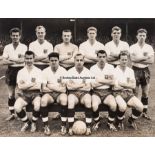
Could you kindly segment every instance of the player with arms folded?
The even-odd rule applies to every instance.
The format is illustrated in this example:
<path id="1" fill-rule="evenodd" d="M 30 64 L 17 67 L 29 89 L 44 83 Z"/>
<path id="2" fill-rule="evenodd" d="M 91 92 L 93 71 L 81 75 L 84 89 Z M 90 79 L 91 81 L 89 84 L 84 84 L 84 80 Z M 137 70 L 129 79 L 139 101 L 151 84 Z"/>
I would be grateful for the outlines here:
<path id="1" fill-rule="evenodd" d="M 65 79 L 61 78 L 65 75 L 67 75 L 67 71 L 62 67 L 59 64 L 59 54 L 54 52 L 52 53 L 50 53 L 48 57 L 50 62 L 50 66 L 47 68 L 43 70 L 42 75 L 43 82 L 42 89 L 43 95 L 41 101 L 41 112 L 42 118 L 44 125 L 44 131 L 45 135 L 49 135 L 51 134 L 50 129 L 48 123 L 48 105 L 56 103 L 60 104 L 61 108 L 60 115 L 61 113 L 61 133 L 62 135 L 66 134 L 67 130 L 66 131 L 67 113 L 67 99 L 66 88 Z"/>
<path id="2" fill-rule="evenodd" d="M 107 55 L 105 51 L 104 50 L 100 50 L 97 54 L 98 61 L 95 65 L 90 68 L 90 70 L 94 76 L 95 78 L 93 82 L 92 83 L 93 90 L 92 97 L 92 102 L 93 116 L 95 123 L 93 126 L 93 130 L 97 130 L 100 123 L 99 112 L 99 105 L 102 104 L 107 105 L 109 110 L 108 113 L 109 113 L 108 120 L 108 125 L 109 129 L 113 131 L 117 131 L 116 127 L 114 126 L 114 122 L 116 113 L 117 105 L 115 101 L 115 99 L 110 88 L 114 85 L 114 74 L 113 76 L 114 71 L 114 67 L 106 62 Z"/>
<path id="3" fill-rule="evenodd" d="M 139 99 L 135 96 L 134 97 L 133 89 L 135 89 L 136 85 L 136 81 L 135 79 L 134 72 L 131 68 L 127 67 L 128 62 L 129 58 L 129 52 L 127 51 L 121 51 L 119 55 L 119 57 L 120 65 L 117 66 L 114 71 L 115 86 L 114 87 L 113 93 L 115 97 L 117 105 L 118 105 L 117 118 L 117 124 L 119 129 L 124 130 L 124 126 L 123 121 L 125 112 L 127 108 L 127 106 L 132 108 L 132 113 L 128 120 L 129 123 L 131 127 L 132 127 L 136 130 L 137 130 L 137 126 L 135 122 L 135 121 L 141 114 L 143 110 L 143 105 Z"/>
<path id="4" fill-rule="evenodd" d="M 72 35 L 71 30 L 63 30 L 62 33 L 62 38 L 63 42 L 55 46 L 54 51 L 55 52 L 59 53 L 60 58 L 59 62 L 60 60 L 60 65 L 67 69 L 67 70 L 74 66 L 74 57 L 75 55 L 78 51 L 78 47 L 74 44 L 71 43 Z"/>
<path id="5" fill-rule="evenodd" d="M 75 108 L 76 105 L 80 103 L 80 104 L 84 105 L 85 109 L 86 123 L 87 128 L 86 133 L 86 135 L 90 135 L 91 133 L 92 112 L 91 103 L 91 96 L 90 92 L 91 88 L 91 73 L 88 69 L 84 67 L 84 57 L 81 53 L 77 53 L 74 58 L 75 66 L 68 71 L 68 76 L 72 78 L 67 81 L 68 95 L 68 115 L 69 131 L 69 135 L 73 135 L 72 127 L 74 122 Z"/>
<path id="6" fill-rule="evenodd" d="M 3 63 L 4 65 L 8 65 L 8 68 L 6 72 L 6 83 L 8 87 L 8 94 L 9 92 L 8 103 L 9 108 L 11 115 L 5 120 L 11 120 L 15 119 L 14 105 L 15 101 L 15 96 L 16 80 L 18 71 L 22 68 L 23 68 L 24 64 L 24 55 L 27 50 L 27 46 L 26 45 L 21 43 L 20 41 L 21 37 L 21 30 L 18 28 L 12 28 L 10 31 L 10 37 L 12 41 L 13 42 L 5 46 L 2 57 L 3 57 Z"/>
<path id="7" fill-rule="evenodd" d="M 140 85 L 142 89 L 142 93 L 141 100 L 144 106 L 143 112 L 142 116 L 147 119 L 149 120 L 152 118 L 147 114 L 148 106 L 148 102 L 150 83 L 150 76 L 149 65 L 153 64 L 154 62 L 154 51 L 151 45 L 150 45 L 145 42 L 147 37 L 147 30 L 145 29 L 139 29 L 137 32 L 137 40 L 138 40 L 136 44 L 133 44 L 130 48 L 130 55 L 132 63 L 132 67 L 135 73 L 136 80 L 136 84 L 135 95 L 138 96 L 139 87 Z"/>
<path id="8" fill-rule="evenodd" d="M 18 72 L 17 79 L 17 83 L 19 91 L 18 92 L 18 97 L 15 103 L 15 110 L 18 116 L 24 124 L 23 125 L 21 129 L 22 132 L 26 131 L 29 127 L 31 124 L 31 132 L 35 132 L 36 130 L 36 122 L 38 119 L 40 115 L 40 109 L 41 91 L 40 93 L 42 79 L 41 72 L 41 71 L 39 68 L 35 67 L 33 63 L 34 63 L 35 56 L 33 52 L 31 51 L 26 51 L 25 56 L 25 67 Z M 24 108 L 29 104 L 32 104 L 33 106 L 32 117 L 32 124 L 28 117 Z"/>
<path id="9" fill-rule="evenodd" d="M 89 27 L 87 30 L 87 32 L 88 40 L 80 44 L 79 48 L 79 52 L 83 54 L 85 57 L 85 65 L 88 69 L 89 68 L 97 62 L 96 52 L 100 50 L 104 50 L 104 45 L 98 41 L 96 40 L 97 34 L 97 29 L 94 27 Z"/>

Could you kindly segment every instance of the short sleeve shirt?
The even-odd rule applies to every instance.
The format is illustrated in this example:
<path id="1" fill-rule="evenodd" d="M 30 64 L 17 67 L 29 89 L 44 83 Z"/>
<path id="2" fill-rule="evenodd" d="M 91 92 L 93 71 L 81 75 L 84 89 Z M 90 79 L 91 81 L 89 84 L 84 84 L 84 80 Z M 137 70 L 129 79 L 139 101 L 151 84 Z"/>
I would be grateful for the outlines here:
<path id="1" fill-rule="evenodd" d="M 18 72 L 17 77 L 17 84 L 21 81 L 22 81 L 27 84 L 29 84 L 33 82 L 35 79 L 35 82 L 41 84 L 42 80 L 42 75 L 41 77 L 42 71 L 40 69 L 34 66 L 33 65 L 33 69 L 29 72 L 28 71 L 26 67 L 26 66 Z"/>
<path id="2" fill-rule="evenodd" d="M 56 85 L 59 85 L 61 79 L 61 82 L 67 83 L 66 82 L 65 78 L 64 80 L 63 77 L 65 75 L 67 75 L 67 73 L 66 69 L 62 68 L 64 67 L 59 66 L 56 72 L 53 72 L 51 69 L 51 67 L 49 67 L 43 70 L 42 73 L 42 83 L 46 84 L 50 83 L 48 84 L 53 83 Z"/>
<path id="3" fill-rule="evenodd" d="M 105 44 L 105 48 L 107 55 L 108 56 L 113 55 L 114 52 L 115 55 L 119 55 L 120 53 L 120 51 L 125 50 L 129 51 L 129 47 L 128 43 L 120 40 L 118 45 L 117 47 L 113 40 Z M 117 60 L 109 63 L 117 65 L 119 64 L 119 61 Z"/>
<path id="4" fill-rule="evenodd" d="M 140 58 L 144 56 L 145 55 L 147 55 L 151 57 L 154 57 L 154 51 L 151 45 L 147 44 L 143 44 L 145 45 L 141 48 L 138 44 L 138 43 L 131 45 L 130 48 L 130 55 L 134 55 L 134 57 Z M 132 65 L 139 68 L 144 68 L 150 66 L 147 64 L 142 64 L 139 62 L 135 63 L 137 62 L 132 62 Z"/>
<path id="5" fill-rule="evenodd" d="M 72 59 L 74 59 L 74 57 L 78 52 L 78 46 L 74 45 L 76 44 L 69 43 L 69 45 L 66 45 L 63 43 L 56 45 L 54 49 L 54 53 L 55 52 L 59 53 L 60 58 L 62 56 L 72 56 L 71 60 Z M 66 67 L 71 67 L 74 65 L 70 64 L 65 64 L 67 63 L 63 64 L 63 67 L 68 68 Z M 61 62 L 60 63 L 61 65 Z"/>
<path id="6" fill-rule="evenodd" d="M 128 83 L 129 80 L 134 80 L 135 82 L 135 77 L 133 69 L 132 69 L 128 67 L 127 67 L 125 71 L 122 71 L 118 65 L 114 70 L 114 80 L 115 78 L 116 82 L 119 82 Z"/>
<path id="7" fill-rule="evenodd" d="M 49 42 L 46 40 L 41 44 L 40 44 L 37 39 L 35 42 L 34 40 L 31 44 L 30 42 L 29 49 L 29 50 L 33 51 L 35 54 L 35 55 L 39 56 L 43 56 L 44 55 L 48 56 L 48 53 L 49 55 L 52 51 L 53 53 L 53 45 Z M 42 62 L 35 62 L 35 64 L 45 64 Z"/>
<path id="8" fill-rule="evenodd" d="M 114 76 L 114 67 L 111 65 L 107 63 L 106 63 L 103 69 L 100 69 L 97 64 L 96 64 L 90 68 L 90 70 L 94 76 L 96 81 L 97 78 L 109 79 L 111 76 Z M 95 88 L 98 89 L 106 89 L 110 88 L 110 86 L 105 84 L 106 85 L 103 85 L 99 87 Z"/>
<path id="9" fill-rule="evenodd" d="M 25 44 L 19 43 L 19 44 L 16 48 L 15 50 L 12 43 L 7 45 L 6 45 L 3 52 L 3 56 L 2 54 L 3 58 L 9 59 L 8 58 L 18 59 L 19 57 L 19 55 L 25 55 L 25 53 L 27 50 L 27 46 Z M 20 66 L 24 66 L 24 62 L 23 64 L 15 64 L 10 66 L 14 66 L 12 67 Z"/>
<path id="10" fill-rule="evenodd" d="M 74 56 L 78 51 L 78 47 L 75 45 L 71 43 L 70 42 L 68 46 L 67 46 L 63 43 L 56 45 L 54 49 L 54 53 L 55 52 L 59 53 L 60 57 L 62 55 L 70 55 Z"/>
<path id="11" fill-rule="evenodd" d="M 89 40 L 86 41 L 80 44 L 79 48 L 79 52 L 83 54 L 83 55 L 87 55 L 86 54 L 95 58 L 97 57 L 97 56 L 96 52 L 100 50 L 105 50 L 104 47 L 104 45 L 98 41 L 94 41 L 96 42 L 92 45 L 90 44 Z"/>
<path id="12" fill-rule="evenodd" d="M 93 76 L 90 71 L 91 70 L 86 69 L 88 68 L 83 67 L 83 69 L 81 73 L 78 73 L 75 67 L 74 67 L 68 70 L 68 72 L 67 77 L 68 75 L 68 80 L 72 80 L 73 82 L 77 84 L 81 84 L 83 82 L 87 83 L 85 84 L 90 84 L 92 80 L 92 76 Z"/>

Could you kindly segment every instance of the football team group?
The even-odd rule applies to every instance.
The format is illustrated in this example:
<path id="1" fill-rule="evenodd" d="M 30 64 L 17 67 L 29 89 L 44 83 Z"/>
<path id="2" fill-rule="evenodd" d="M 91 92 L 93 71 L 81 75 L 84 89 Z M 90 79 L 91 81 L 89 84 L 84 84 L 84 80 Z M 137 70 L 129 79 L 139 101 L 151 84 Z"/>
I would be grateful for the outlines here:
<path id="1" fill-rule="evenodd" d="M 24 44 L 20 42 L 21 36 L 21 30 L 18 28 L 12 28 L 10 31 L 10 37 L 13 42 L 5 46 L 2 57 L 3 57 L 2 64 L 8 66 L 5 77 L 8 88 L 8 103 L 10 114 L 10 116 L 5 120 L 10 121 L 17 118 L 24 122 L 20 132 L 26 131 L 29 127 L 31 132 L 36 132 L 37 128 L 36 123 L 39 117 L 42 119 L 44 132 L 45 135 L 50 135 L 51 133 L 48 114 L 49 114 L 49 105 L 56 103 L 60 105 L 61 133 L 62 135 L 69 134 L 70 136 L 74 134 L 72 129 L 75 119 L 74 117 L 77 104 L 82 104 L 84 107 L 85 120 L 86 126 L 86 135 L 90 135 L 93 131 L 97 131 L 101 123 L 101 119 L 99 114 L 100 110 L 100 105 L 106 106 L 108 110 L 107 127 L 113 131 L 124 130 L 124 125 L 123 121 L 125 117 L 125 113 L 128 107 L 130 107 L 132 111 L 128 119 L 128 123 L 133 129 L 137 130 L 136 119 L 143 117 L 150 121 L 151 119 L 147 112 L 148 106 L 148 101 L 150 82 L 150 72 L 148 67 L 154 62 L 154 51 L 150 44 L 146 44 L 147 30 L 142 28 L 137 30 L 136 39 L 137 37 L 137 42 L 129 47 L 128 43 L 120 39 L 122 31 L 120 27 L 114 26 L 111 31 L 112 40 L 104 45 L 100 42 L 96 40 L 97 34 L 97 30 L 94 26 L 87 29 L 87 40 L 79 45 L 79 47 L 71 42 L 72 36 L 72 32 L 67 29 L 62 31 L 62 43 L 58 44 L 53 48 L 53 45 L 45 39 L 46 34 L 46 30 L 44 26 L 37 26 L 35 30 L 37 39 L 30 43 L 28 47 Z M 31 120 L 27 115 L 25 107 L 29 104 L 33 104 L 32 117 Z M 138 98 L 139 86 L 142 90 L 141 99 Z"/>

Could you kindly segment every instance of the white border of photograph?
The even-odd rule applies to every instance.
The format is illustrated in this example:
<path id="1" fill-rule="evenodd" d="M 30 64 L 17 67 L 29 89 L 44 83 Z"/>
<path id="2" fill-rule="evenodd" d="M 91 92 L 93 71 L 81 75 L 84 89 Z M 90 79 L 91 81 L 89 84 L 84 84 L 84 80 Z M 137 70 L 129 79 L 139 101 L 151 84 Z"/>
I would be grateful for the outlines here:
<path id="1" fill-rule="evenodd" d="M 132 0 L 128 1 L 122 0 L 106 0 L 108 1 L 101 0 L 97 0 L 93 1 L 89 0 L 76 0 L 78 1 L 70 0 L 56 0 L 54 1 L 50 0 L 36 1 L 28 0 L 24 1 L 18 0 L 6 0 L 1 2 L 0 18 L 49 18 L 153 18 L 154 14 L 154 6 L 153 0 L 147 2 L 143 1 L 136 1 Z M 56 137 L 42 138 L 38 137 L 28 138 L 24 137 L 22 138 L 16 137 L 12 138 L 4 137 L 0 139 L 0 154 L 18 155 L 19 154 L 26 155 L 30 154 L 34 155 L 61 154 L 61 155 L 68 154 L 66 155 L 72 154 L 79 155 L 86 154 L 84 155 L 91 154 L 98 155 L 105 154 L 112 155 L 117 154 L 121 155 L 128 154 L 137 154 L 141 155 L 145 154 L 153 154 L 154 150 L 155 138 L 121 138 L 99 137 L 95 138 L 91 137 L 84 138 L 64 138 Z"/>

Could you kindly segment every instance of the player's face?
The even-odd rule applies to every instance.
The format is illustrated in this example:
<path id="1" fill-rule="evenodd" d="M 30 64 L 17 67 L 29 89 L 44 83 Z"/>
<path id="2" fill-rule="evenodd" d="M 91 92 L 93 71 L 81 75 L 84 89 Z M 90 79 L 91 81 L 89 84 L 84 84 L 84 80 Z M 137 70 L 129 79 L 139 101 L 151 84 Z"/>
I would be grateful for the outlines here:
<path id="1" fill-rule="evenodd" d="M 25 64 L 28 66 L 32 66 L 34 61 L 34 58 L 33 54 L 31 55 L 25 55 Z"/>
<path id="2" fill-rule="evenodd" d="M 13 43 L 19 43 L 21 36 L 19 32 L 12 32 L 11 36 L 10 34 L 10 38 L 11 38 Z"/>
<path id="3" fill-rule="evenodd" d="M 111 35 L 113 40 L 120 40 L 121 36 L 121 31 L 119 30 L 114 30 Z"/>
<path id="4" fill-rule="evenodd" d="M 88 35 L 88 39 L 92 40 L 96 39 L 97 34 L 96 31 L 92 30 L 91 30 L 86 34 Z"/>
<path id="5" fill-rule="evenodd" d="M 106 59 L 106 54 L 99 53 L 98 56 L 98 60 L 99 64 L 103 65 L 104 63 L 105 65 Z"/>
<path id="6" fill-rule="evenodd" d="M 138 42 L 145 42 L 146 38 L 146 33 L 142 32 L 143 33 L 139 33 L 138 32 L 137 37 Z"/>
<path id="7" fill-rule="evenodd" d="M 79 69 L 82 68 L 83 68 L 84 62 L 84 57 L 82 56 L 76 56 L 75 61 L 74 59 L 75 65 L 75 67 Z"/>
<path id="8" fill-rule="evenodd" d="M 42 40 L 46 39 L 45 38 L 46 33 L 44 28 L 39 28 L 41 29 L 38 29 L 36 33 L 37 39 Z"/>
<path id="9" fill-rule="evenodd" d="M 71 32 L 63 32 L 62 36 L 63 42 L 68 43 L 69 43 L 72 37 Z"/>
<path id="10" fill-rule="evenodd" d="M 128 62 L 128 56 L 126 54 L 125 56 L 121 56 L 120 61 L 120 66 L 125 67 L 127 66 Z"/>
<path id="11" fill-rule="evenodd" d="M 59 64 L 59 61 L 57 57 L 51 57 L 50 60 L 50 64 L 51 68 L 56 69 L 54 68 L 58 68 Z"/>

